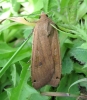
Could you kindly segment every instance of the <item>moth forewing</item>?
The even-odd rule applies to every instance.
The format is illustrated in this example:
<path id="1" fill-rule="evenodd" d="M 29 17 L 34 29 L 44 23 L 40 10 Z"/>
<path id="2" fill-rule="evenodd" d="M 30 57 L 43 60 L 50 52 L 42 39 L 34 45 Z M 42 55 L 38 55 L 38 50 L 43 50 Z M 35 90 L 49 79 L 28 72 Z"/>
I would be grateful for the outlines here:
<path id="1" fill-rule="evenodd" d="M 51 85 L 55 87 L 59 84 L 60 79 L 61 75 L 61 63 L 60 52 L 60 48 L 58 38 L 57 30 L 54 29 L 53 35 L 51 49 L 52 47 L 52 54 L 54 62 L 55 70 L 55 72 L 50 82 L 48 83 Z"/>
<path id="2" fill-rule="evenodd" d="M 47 25 L 48 21 L 47 17 L 44 16 L 43 15 L 37 23 L 34 29 L 34 36 L 33 43 L 32 62 L 32 70 L 31 75 L 32 73 L 32 79 L 33 85 L 36 89 L 40 88 L 48 83 L 51 79 L 54 73 L 54 64 L 52 54 L 51 48 L 48 37 L 47 36 L 48 32 L 46 31 L 47 29 Z"/>

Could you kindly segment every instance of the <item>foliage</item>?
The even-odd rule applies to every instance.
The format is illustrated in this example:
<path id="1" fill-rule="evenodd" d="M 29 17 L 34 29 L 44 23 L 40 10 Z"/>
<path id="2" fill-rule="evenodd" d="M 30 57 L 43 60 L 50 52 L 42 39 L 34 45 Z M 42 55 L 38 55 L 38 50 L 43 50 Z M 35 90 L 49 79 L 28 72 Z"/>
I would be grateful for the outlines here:
<path id="1" fill-rule="evenodd" d="M 78 95 L 81 93 L 86 94 L 80 90 L 80 87 L 84 87 L 86 92 L 87 90 L 87 83 L 86 79 L 87 75 L 87 1 L 85 0 L 1 0 L 0 3 L 0 100 L 48 100 L 52 99 L 52 97 L 44 96 L 40 95 L 40 91 L 48 91 L 63 92 L 67 93 L 67 92 Z M 27 39 L 27 37 L 31 34 L 34 27 L 35 26 L 31 23 L 29 25 L 25 25 L 18 22 L 20 22 L 24 20 L 19 21 L 20 18 L 18 20 L 14 18 L 14 21 L 9 20 L 11 16 L 12 17 L 23 17 L 27 19 L 30 23 L 38 20 L 40 15 L 43 10 L 54 22 L 57 26 L 59 39 L 60 43 L 62 67 L 62 75 L 60 83 L 58 87 L 54 88 L 53 88 L 49 86 L 45 86 L 40 90 L 36 90 L 32 87 L 31 78 L 31 69 L 30 71 L 31 64 L 32 44 L 32 36 Z M 56 100 L 76 100 L 76 98 L 62 97 L 55 97 Z"/>

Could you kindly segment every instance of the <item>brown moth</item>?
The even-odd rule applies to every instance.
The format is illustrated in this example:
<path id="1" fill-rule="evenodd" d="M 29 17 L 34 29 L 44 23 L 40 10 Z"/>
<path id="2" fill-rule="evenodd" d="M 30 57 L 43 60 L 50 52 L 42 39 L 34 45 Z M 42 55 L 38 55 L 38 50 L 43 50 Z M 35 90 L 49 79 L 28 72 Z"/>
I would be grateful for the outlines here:
<path id="1" fill-rule="evenodd" d="M 54 24 L 46 15 L 46 14 L 43 13 L 42 15 L 41 13 L 41 16 L 34 29 L 33 45 L 32 54 L 32 64 L 31 71 L 32 81 L 34 88 L 38 89 L 42 87 L 47 84 L 49 84 L 54 87 L 56 87 L 59 83 L 61 75 L 61 66 L 60 53 L 59 42 L 57 34 L 57 30 L 53 27 L 52 26 L 51 24 L 55 25 Z"/>

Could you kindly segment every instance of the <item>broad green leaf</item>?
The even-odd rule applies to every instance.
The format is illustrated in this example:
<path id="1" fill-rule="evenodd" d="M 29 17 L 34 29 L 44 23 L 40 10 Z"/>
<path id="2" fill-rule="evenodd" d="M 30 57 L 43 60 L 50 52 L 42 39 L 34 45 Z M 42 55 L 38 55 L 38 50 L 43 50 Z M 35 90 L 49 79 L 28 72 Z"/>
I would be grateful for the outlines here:
<path id="1" fill-rule="evenodd" d="M 62 14 L 63 13 L 65 13 L 65 11 L 67 8 L 68 4 L 70 0 L 66 0 L 65 2 L 65 0 L 61 0 L 60 5 Z"/>
<path id="2" fill-rule="evenodd" d="M 10 9 L 9 8 L 7 9 L 2 13 L 0 15 L 0 20 L 1 20 L 5 19 L 9 17 L 11 13 Z"/>
<path id="3" fill-rule="evenodd" d="M 87 42 L 85 43 L 84 43 L 80 46 L 78 48 L 86 49 L 87 51 Z"/>
<path id="4" fill-rule="evenodd" d="M 43 0 L 44 8 L 45 13 L 49 12 L 48 11 L 49 3 L 51 1 L 47 0 L 45 1 Z"/>
<path id="5" fill-rule="evenodd" d="M 74 48 L 70 50 L 70 55 L 74 57 L 75 59 L 76 57 L 76 60 L 83 62 L 81 63 L 86 63 L 87 59 L 87 50 L 86 49 L 78 48 Z"/>
<path id="6" fill-rule="evenodd" d="M 14 12 L 18 12 L 20 8 L 20 6 L 21 6 L 19 2 L 16 1 L 18 0 L 10 0 L 10 1 L 12 5 L 11 9 L 13 13 Z"/>
<path id="7" fill-rule="evenodd" d="M 83 17 L 86 13 L 87 11 L 87 7 L 85 2 L 83 2 L 79 7 L 77 14 L 78 18 L 79 19 Z"/>
<path id="8" fill-rule="evenodd" d="M 58 8 L 58 0 L 54 0 L 56 1 L 52 0 L 51 1 L 49 0 L 49 2 L 48 6 L 49 12 L 53 10 L 57 10 Z"/>
<path id="9" fill-rule="evenodd" d="M 15 23 L 15 22 L 14 23 L 11 23 L 6 25 L 2 25 L 0 26 L 0 32 L 2 32 L 4 30 L 14 25 L 17 25 L 18 23 Z M 0 33 L 1 34 L 1 33 Z"/>
<path id="10" fill-rule="evenodd" d="M 34 10 L 35 12 L 42 9 L 44 5 L 43 4 L 43 0 L 29 0 L 30 2 L 30 6 L 34 6 Z"/>
<path id="11" fill-rule="evenodd" d="M 73 69 L 73 63 L 69 56 L 67 56 L 63 59 L 62 66 L 62 74 L 70 74 Z"/>

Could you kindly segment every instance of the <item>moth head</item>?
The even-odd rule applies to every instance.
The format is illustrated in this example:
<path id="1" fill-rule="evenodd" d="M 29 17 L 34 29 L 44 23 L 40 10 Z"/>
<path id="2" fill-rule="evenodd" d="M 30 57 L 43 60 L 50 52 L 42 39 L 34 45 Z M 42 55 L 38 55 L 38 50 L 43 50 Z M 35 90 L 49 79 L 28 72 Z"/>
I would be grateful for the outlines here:
<path id="1" fill-rule="evenodd" d="M 46 15 L 43 11 L 40 16 L 40 18 L 44 18 L 49 16 L 47 15 Z"/>

